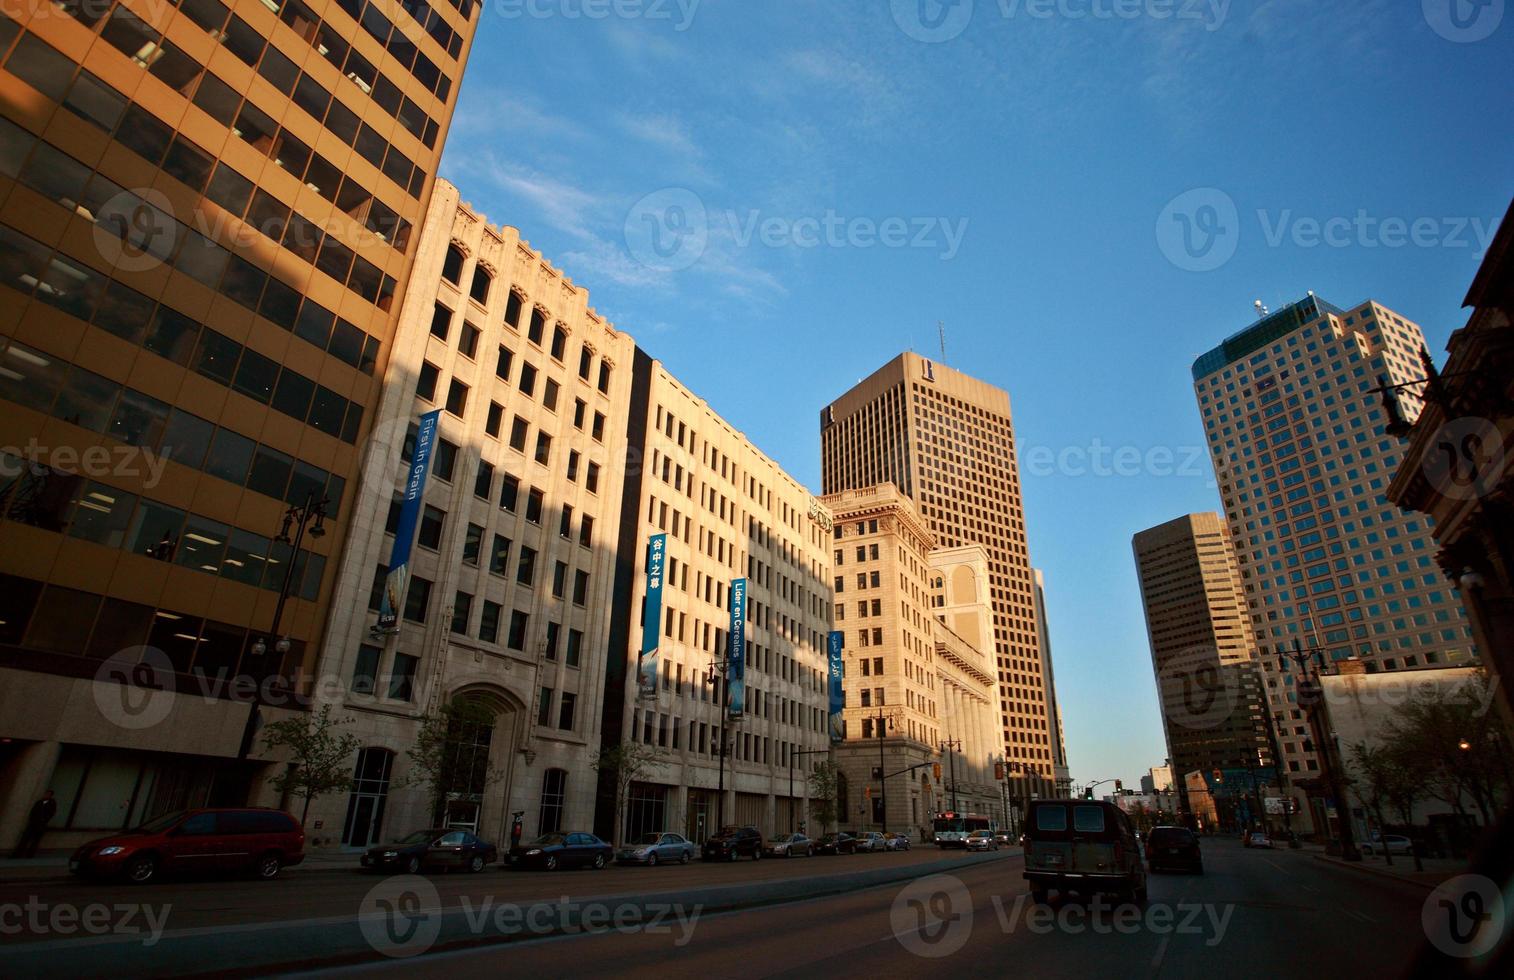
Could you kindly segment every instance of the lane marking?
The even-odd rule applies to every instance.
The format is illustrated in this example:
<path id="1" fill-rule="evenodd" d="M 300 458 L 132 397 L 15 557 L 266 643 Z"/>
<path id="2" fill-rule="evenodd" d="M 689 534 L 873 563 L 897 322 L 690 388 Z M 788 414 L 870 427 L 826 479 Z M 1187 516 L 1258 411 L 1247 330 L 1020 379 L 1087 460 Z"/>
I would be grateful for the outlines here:
<path id="1" fill-rule="evenodd" d="M 1261 859 L 1279 871 L 1290 876 L 1295 876 L 1294 873 L 1285 869 L 1281 866 L 1277 864 L 1269 858 L 1263 858 Z"/>
<path id="2" fill-rule="evenodd" d="M 1170 941 L 1170 935 L 1163 935 L 1155 956 L 1151 965 L 1153 970 L 1160 970 L 1166 952 Z"/>

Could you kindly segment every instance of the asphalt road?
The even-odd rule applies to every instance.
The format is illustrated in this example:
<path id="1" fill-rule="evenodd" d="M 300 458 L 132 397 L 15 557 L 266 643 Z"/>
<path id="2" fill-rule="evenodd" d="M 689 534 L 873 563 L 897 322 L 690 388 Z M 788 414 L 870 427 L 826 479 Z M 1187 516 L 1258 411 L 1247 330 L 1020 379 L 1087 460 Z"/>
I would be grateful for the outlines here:
<path id="1" fill-rule="evenodd" d="M 708 916 L 670 915 L 663 921 L 600 926 L 597 932 L 424 955 L 322 971 L 318 977 L 435 976 L 453 980 L 509 974 L 536 978 L 682 975 L 736 977 L 954 977 L 1015 973 L 1035 976 L 1269 978 L 1329 975 L 1389 977 L 1400 975 L 1424 938 L 1419 913 L 1428 893 L 1422 888 L 1324 864 L 1306 852 L 1247 850 L 1231 840 L 1206 841 L 1206 875 L 1153 875 L 1147 906 L 1122 913 L 1075 896 L 1054 899 L 1040 911 L 1028 901 L 1019 855 L 963 867 L 951 876 L 873 888 L 844 895 Z"/>

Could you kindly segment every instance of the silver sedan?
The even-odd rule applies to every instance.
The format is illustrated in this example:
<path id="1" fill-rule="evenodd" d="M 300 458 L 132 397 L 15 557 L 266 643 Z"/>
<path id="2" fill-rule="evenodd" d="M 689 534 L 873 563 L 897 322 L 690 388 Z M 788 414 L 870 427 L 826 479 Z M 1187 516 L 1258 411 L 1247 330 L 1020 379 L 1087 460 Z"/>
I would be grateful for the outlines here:
<path id="1" fill-rule="evenodd" d="M 809 857 L 813 852 L 813 843 L 806 835 L 796 833 L 779 836 L 768 840 L 763 849 L 765 855 L 775 857 Z"/>
<path id="2" fill-rule="evenodd" d="M 619 848 L 616 853 L 617 863 L 655 866 L 661 863 L 687 863 L 694 857 L 694 844 L 679 834 L 669 832 L 648 833 L 636 840 Z"/>

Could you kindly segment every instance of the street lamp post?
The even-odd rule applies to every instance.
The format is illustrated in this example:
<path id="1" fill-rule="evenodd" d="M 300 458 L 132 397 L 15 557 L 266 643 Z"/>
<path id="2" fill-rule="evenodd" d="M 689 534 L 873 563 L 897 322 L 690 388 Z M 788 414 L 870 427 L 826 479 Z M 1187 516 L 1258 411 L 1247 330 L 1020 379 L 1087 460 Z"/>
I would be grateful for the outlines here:
<path id="1" fill-rule="evenodd" d="M 885 758 L 884 754 L 887 731 L 893 728 L 897 711 L 885 712 L 884 707 L 879 704 L 877 718 L 877 735 L 879 747 L 879 772 L 881 819 L 880 824 L 882 833 L 887 833 L 887 807 Z"/>
<path id="2" fill-rule="evenodd" d="M 829 754 L 830 748 L 813 750 L 790 750 L 789 755 L 789 788 L 790 810 L 790 833 L 795 832 L 794 793 L 794 757 L 822 754 Z"/>
<path id="3" fill-rule="evenodd" d="M 959 811 L 958 800 L 957 781 L 955 773 L 955 752 L 960 752 L 962 744 L 961 739 L 948 739 L 940 743 L 940 750 L 947 753 L 951 783 L 951 805 L 953 811 Z"/>
<path id="4" fill-rule="evenodd" d="M 1321 708 L 1323 701 L 1323 688 L 1319 679 L 1326 651 L 1318 648 L 1304 648 L 1298 638 L 1294 638 L 1292 650 L 1281 652 L 1280 672 L 1287 673 L 1286 661 L 1292 660 L 1299 670 L 1298 699 L 1305 707 L 1324 775 L 1338 808 L 1341 857 L 1348 862 L 1361 861 L 1361 855 L 1356 846 L 1351 821 L 1351 810 L 1334 752 L 1334 738 L 1327 728 L 1328 718 L 1321 722 Z M 1328 833 L 1328 808 L 1325 815 L 1326 828 Z"/>
<path id="5" fill-rule="evenodd" d="M 303 540 L 307 530 L 312 539 L 319 539 L 325 535 L 324 521 L 327 516 L 328 499 L 323 496 L 318 500 L 315 491 L 310 491 L 303 506 L 291 506 L 285 513 L 280 532 L 274 541 L 291 546 L 274 613 L 270 637 L 274 639 L 274 648 L 281 662 L 291 647 L 290 639 L 281 633 L 282 618 L 293 584 L 293 578 Z M 261 716 L 263 681 L 255 686 L 253 702 L 250 706 L 239 749 L 238 760 L 245 760 L 250 753 Z M 252 645 L 249 652 L 260 659 L 266 654 L 268 647 L 265 637 L 259 636 Z"/>
<path id="6" fill-rule="evenodd" d="M 711 684 L 719 682 L 721 687 L 719 725 L 717 809 L 717 818 L 714 829 L 718 832 L 723 826 L 725 760 L 728 743 L 728 727 L 731 721 L 729 714 L 729 690 L 728 675 L 730 667 L 729 652 L 725 657 L 711 662 L 707 676 Z"/>

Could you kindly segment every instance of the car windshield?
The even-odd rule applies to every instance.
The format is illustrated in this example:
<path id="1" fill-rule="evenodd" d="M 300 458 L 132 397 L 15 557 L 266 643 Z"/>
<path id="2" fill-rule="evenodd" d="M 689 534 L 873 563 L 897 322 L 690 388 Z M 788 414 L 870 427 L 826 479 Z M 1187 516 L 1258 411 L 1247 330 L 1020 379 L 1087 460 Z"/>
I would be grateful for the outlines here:
<path id="1" fill-rule="evenodd" d="M 172 826 L 185 816 L 186 811 L 175 811 L 158 817 L 143 824 L 136 828 L 136 832 L 145 833 L 159 833 Z"/>

